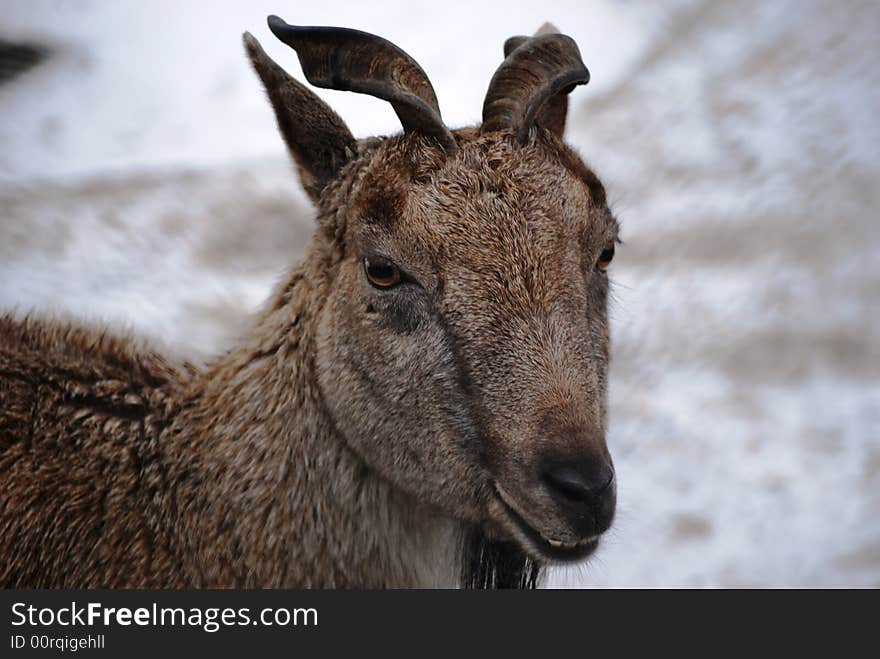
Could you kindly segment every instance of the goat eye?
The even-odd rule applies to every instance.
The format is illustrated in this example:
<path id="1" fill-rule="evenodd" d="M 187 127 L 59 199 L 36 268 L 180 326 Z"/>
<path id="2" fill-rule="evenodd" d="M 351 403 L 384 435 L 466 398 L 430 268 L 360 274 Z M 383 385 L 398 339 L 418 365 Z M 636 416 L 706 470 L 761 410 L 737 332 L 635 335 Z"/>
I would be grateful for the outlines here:
<path id="1" fill-rule="evenodd" d="M 365 273 L 370 283 L 377 288 L 390 288 L 399 284 L 402 278 L 402 274 L 399 268 L 395 265 L 391 263 L 379 261 L 371 261 L 367 258 L 363 259 Z"/>
<path id="2" fill-rule="evenodd" d="M 615 248 L 613 244 L 608 247 L 604 249 L 600 255 L 597 266 L 600 270 L 605 271 L 609 265 L 613 258 L 615 253 Z"/>

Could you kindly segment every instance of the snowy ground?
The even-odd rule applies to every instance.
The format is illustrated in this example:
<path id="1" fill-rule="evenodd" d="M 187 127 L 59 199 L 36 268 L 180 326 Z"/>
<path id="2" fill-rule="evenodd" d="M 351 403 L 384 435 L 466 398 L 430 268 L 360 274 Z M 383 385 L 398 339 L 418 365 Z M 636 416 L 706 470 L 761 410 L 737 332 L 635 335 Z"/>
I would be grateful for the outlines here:
<path id="1" fill-rule="evenodd" d="M 880 586 L 880 240 L 876 208 L 880 207 L 880 40 L 880 6 L 875 2 L 652 2 L 436 3 L 395 2 L 286 8 L 283 2 L 78 3 L 5 1 L 0 39 L 47 44 L 50 59 L 0 89 L 0 307 L 64 311 L 132 326 L 182 351 L 214 352 L 234 335 L 244 316 L 259 304 L 279 271 L 298 257 L 310 230 L 309 208 L 290 171 L 269 110 L 242 55 L 239 32 L 248 28 L 297 76 L 296 59 L 265 29 L 264 16 L 272 12 L 299 24 L 342 24 L 383 34 L 415 56 L 432 77 L 447 124 L 475 122 L 504 39 L 552 20 L 577 39 L 594 79 L 573 96 L 568 137 L 603 178 L 623 224 L 625 242 L 613 267 L 615 290 L 610 442 L 620 477 L 620 516 L 598 556 L 584 567 L 555 571 L 553 585 L 667 586 L 814 585 Z M 352 94 L 322 91 L 358 136 L 398 130 L 392 110 L 380 101 Z"/>

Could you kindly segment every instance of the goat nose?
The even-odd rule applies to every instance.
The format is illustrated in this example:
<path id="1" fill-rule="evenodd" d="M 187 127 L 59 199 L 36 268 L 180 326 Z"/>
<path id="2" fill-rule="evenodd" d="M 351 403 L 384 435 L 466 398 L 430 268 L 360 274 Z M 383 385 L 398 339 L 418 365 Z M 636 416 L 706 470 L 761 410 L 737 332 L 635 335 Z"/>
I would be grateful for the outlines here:
<path id="1" fill-rule="evenodd" d="M 610 465 L 602 461 L 601 463 L 587 462 L 579 464 L 575 463 L 566 463 L 548 466 L 543 473 L 543 479 L 556 496 L 575 503 L 591 500 L 600 495 L 609 487 L 613 479 L 614 473 Z"/>
<path id="2" fill-rule="evenodd" d="M 585 522 L 589 521 L 594 532 L 602 532 L 609 527 L 614 513 L 615 501 L 613 484 L 614 470 L 609 460 L 592 458 L 571 461 L 555 461 L 545 463 L 541 475 L 542 480 L 548 492 L 559 505 Z"/>

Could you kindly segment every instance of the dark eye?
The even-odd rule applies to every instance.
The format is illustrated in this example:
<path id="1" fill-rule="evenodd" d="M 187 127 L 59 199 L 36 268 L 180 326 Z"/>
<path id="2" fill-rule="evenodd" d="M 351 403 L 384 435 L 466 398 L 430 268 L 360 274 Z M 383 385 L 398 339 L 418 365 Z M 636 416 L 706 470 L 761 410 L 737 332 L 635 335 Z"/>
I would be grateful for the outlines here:
<path id="1" fill-rule="evenodd" d="M 597 264 L 598 269 L 605 271 L 609 265 L 613 258 L 615 253 L 615 249 L 614 244 L 609 245 L 611 246 L 605 248 L 600 255 Z"/>
<path id="2" fill-rule="evenodd" d="M 390 288 L 397 285 L 401 282 L 402 276 L 400 269 L 395 265 L 388 262 L 364 258 L 363 260 L 365 273 L 367 278 L 372 285 L 378 288 Z"/>

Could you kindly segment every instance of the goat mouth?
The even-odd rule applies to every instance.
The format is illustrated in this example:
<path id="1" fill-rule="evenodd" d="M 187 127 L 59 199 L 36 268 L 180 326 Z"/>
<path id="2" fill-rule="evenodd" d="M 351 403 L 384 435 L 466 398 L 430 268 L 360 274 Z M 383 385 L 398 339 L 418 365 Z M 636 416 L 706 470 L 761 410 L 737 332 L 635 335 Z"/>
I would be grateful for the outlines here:
<path id="1" fill-rule="evenodd" d="M 595 551 L 599 544 L 599 536 L 595 535 L 575 541 L 565 541 L 553 538 L 547 536 L 530 524 L 514 505 L 512 500 L 501 487 L 495 484 L 496 498 L 500 503 L 507 516 L 519 532 L 517 535 L 524 536 L 526 541 L 524 544 L 542 559 L 559 562 L 572 562 L 586 559 Z"/>

